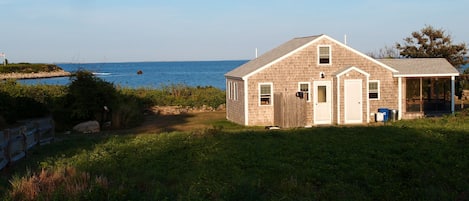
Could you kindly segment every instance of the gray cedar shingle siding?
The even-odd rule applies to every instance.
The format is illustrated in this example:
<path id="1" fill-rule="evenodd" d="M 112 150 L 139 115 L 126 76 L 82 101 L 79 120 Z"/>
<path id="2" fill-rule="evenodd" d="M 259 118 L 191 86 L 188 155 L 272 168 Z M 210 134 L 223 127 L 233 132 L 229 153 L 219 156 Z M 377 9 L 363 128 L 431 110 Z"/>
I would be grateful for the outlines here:
<path id="1" fill-rule="evenodd" d="M 310 84 L 309 94 L 313 94 L 315 81 L 330 81 L 332 92 L 332 124 L 345 124 L 344 107 L 344 84 L 346 80 L 357 79 L 362 79 L 363 123 L 366 123 L 379 108 L 400 109 L 405 112 L 405 105 L 399 108 L 399 92 L 401 91 L 401 102 L 405 103 L 405 91 L 406 79 L 402 80 L 402 91 L 398 88 L 398 81 L 403 77 L 458 76 L 459 72 L 444 59 L 438 58 L 432 59 L 428 58 L 422 59 L 385 59 L 375 60 L 325 35 L 319 35 L 293 39 L 269 51 L 257 58 L 225 74 L 227 82 L 237 82 L 238 88 L 238 101 L 227 99 L 227 119 L 240 124 L 249 125 L 274 125 L 274 108 L 275 102 L 271 96 L 272 105 L 259 105 L 259 83 L 271 83 L 273 93 L 281 93 L 288 96 L 294 96 L 298 90 L 298 82 L 306 82 Z M 319 45 L 326 45 L 331 47 L 331 65 L 319 65 L 317 61 Z M 379 80 L 379 100 L 368 100 L 368 81 Z M 306 103 L 305 109 L 306 126 L 314 124 L 314 96 L 310 96 L 312 101 Z M 325 74 L 324 78 L 320 77 L 321 72 Z M 350 72 L 346 70 L 354 68 Z"/>
<path id="2" fill-rule="evenodd" d="M 242 78 L 272 62 L 273 62 L 291 52 L 296 50 L 301 47 L 318 38 L 323 35 L 314 36 L 295 38 L 269 51 L 257 58 L 248 62 L 241 66 L 225 74 L 226 77 L 237 78 Z"/>

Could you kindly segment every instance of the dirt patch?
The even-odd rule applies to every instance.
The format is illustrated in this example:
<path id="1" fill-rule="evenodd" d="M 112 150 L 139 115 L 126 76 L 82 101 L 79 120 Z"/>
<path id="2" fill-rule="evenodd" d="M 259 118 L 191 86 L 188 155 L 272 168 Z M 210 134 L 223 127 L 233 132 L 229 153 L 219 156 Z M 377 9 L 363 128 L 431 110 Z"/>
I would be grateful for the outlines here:
<path id="1" fill-rule="evenodd" d="M 136 128 L 132 129 L 133 132 L 140 133 L 156 133 L 176 131 L 190 131 L 207 128 L 211 128 L 213 122 L 225 120 L 226 116 L 225 110 L 217 110 L 213 111 L 201 110 L 187 110 L 175 107 L 170 110 L 168 106 L 163 109 L 159 106 L 158 110 L 153 111 L 146 114 L 144 122 Z"/>

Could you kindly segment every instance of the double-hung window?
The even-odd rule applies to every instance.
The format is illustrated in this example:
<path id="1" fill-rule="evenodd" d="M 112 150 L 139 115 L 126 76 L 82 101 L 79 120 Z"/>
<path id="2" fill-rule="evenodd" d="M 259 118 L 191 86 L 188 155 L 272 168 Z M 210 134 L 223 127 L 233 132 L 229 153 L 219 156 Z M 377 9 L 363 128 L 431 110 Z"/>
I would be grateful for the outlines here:
<path id="1" fill-rule="evenodd" d="M 270 83 L 263 83 L 259 84 L 259 104 L 262 105 L 271 105 L 272 103 L 272 84 Z"/>
<path id="2" fill-rule="evenodd" d="M 299 85 L 299 91 L 303 93 L 303 98 L 304 96 L 309 103 L 310 100 L 310 92 L 309 94 L 310 88 L 310 83 L 306 82 L 300 82 Z"/>
<path id="3" fill-rule="evenodd" d="M 379 100 L 380 96 L 380 84 L 379 80 L 373 80 L 369 81 L 369 99 L 372 100 Z"/>
<path id="4" fill-rule="evenodd" d="M 331 46 L 327 45 L 318 46 L 318 63 L 321 65 L 326 65 L 331 64 Z"/>
<path id="5" fill-rule="evenodd" d="M 228 91 L 228 99 L 231 100 L 237 101 L 238 99 L 238 87 L 237 82 L 230 82 L 232 81 L 228 82 L 227 93 Z"/>

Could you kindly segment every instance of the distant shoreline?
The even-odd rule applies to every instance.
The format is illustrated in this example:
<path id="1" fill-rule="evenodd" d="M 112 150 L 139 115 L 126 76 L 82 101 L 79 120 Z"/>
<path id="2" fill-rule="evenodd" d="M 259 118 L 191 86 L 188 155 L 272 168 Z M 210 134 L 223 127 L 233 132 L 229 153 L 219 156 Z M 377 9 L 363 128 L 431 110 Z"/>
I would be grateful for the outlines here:
<path id="1" fill-rule="evenodd" d="M 55 71 L 53 72 L 49 72 L 29 73 L 10 73 L 0 74 L 0 80 L 13 79 L 37 79 L 44 78 L 63 77 L 67 77 L 71 76 L 71 73 L 70 72 L 62 71 Z"/>

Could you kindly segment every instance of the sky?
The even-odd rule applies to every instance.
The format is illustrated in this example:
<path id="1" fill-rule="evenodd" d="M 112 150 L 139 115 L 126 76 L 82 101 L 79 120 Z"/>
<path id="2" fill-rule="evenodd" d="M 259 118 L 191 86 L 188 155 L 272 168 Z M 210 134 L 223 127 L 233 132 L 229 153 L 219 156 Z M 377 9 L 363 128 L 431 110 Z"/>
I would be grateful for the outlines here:
<path id="1" fill-rule="evenodd" d="M 453 43 L 469 42 L 469 29 L 467 25 L 469 1 L 465 0 L 442 1 L 438 0 L 329 0 L 325 1 L 309 0 L 204 0 L 191 1 L 182 0 L 0 0 L 0 52 L 5 54 L 10 63 L 26 62 L 33 63 L 69 63 L 155 61 L 241 60 L 249 60 L 255 58 L 255 48 L 261 54 L 293 38 L 298 37 L 325 34 L 342 42 L 347 35 L 347 45 L 364 53 L 376 52 L 386 46 L 393 46 L 397 42 L 402 43 L 404 38 L 410 36 L 413 31 L 419 31 L 427 25 L 443 29 L 453 37 Z"/>

